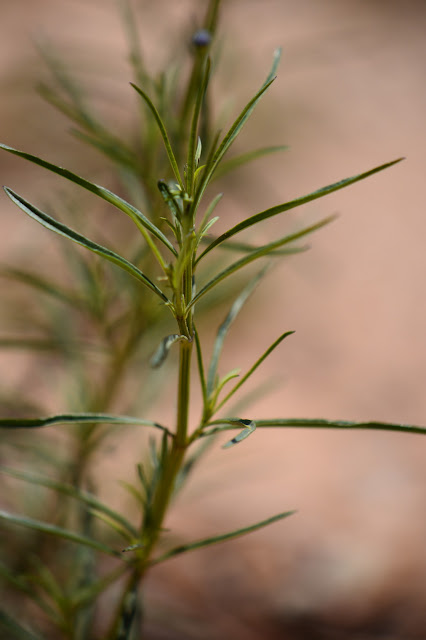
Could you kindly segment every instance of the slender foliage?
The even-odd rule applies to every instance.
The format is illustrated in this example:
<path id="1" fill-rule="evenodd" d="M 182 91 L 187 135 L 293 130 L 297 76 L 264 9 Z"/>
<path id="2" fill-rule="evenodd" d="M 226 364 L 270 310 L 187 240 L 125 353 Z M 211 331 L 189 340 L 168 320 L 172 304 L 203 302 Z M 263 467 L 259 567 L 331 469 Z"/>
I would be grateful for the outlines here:
<path id="1" fill-rule="evenodd" d="M 49 353 L 56 366 L 68 369 L 74 380 L 61 413 L 46 411 L 34 416 L 24 398 L 10 404 L 0 419 L 0 427 L 16 448 L 10 464 L 0 468 L 4 477 L 43 497 L 39 505 L 35 499 L 24 515 L 23 505 L 0 510 L 0 522 L 10 531 L 27 530 L 22 546 L 23 563 L 15 559 L 0 569 L 1 576 L 21 598 L 31 599 L 61 639 L 80 640 L 95 636 L 97 602 L 112 584 L 116 594 L 105 636 L 106 640 L 129 640 L 137 636 L 143 609 L 140 590 L 148 571 L 169 558 L 246 535 L 291 516 L 295 510 L 287 510 L 246 527 L 193 542 L 170 543 L 166 534 L 167 514 L 175 496 L 222 432 L 238 431 L 222 448 L 229 449 L 265 428 L 365 429 L 426 435 L 426 427 L 388 423 L 279 418 L 265 420 L 240 416 L 223 416 L 222 409 L 294 331 L 286 328 L 241 377 L 239 369 L 221 372 L 221 357 L 233 325 L 275 260 L 307 249 L 297 243 L 335 219 L 333 215 L 258 246 L 244 234 L 256 225 L 370 177 L 399 163 L 399 158 L 247 217 L 215 237 L 209 234 L 219 218 L 221 194 L 205 194 L 215 180 L 263 156 L 286 150 L 286 146 L 266 146 L 227 158 L 227 154 L 263 96 L 267 93 L 276 77 L 281 51 L 275 50 L 270 72 L 224 134 L 215 132 L 210 115 L 210 77 L 214 67 L 215 41 L 221 0 L 209 0 L 204 20 L 193 36 L 189 71 L 175 65 L 156 76 L 151 75 L 141 52 L 132 4 L 126 0 L 122 6 L 132 68 L 132 86 L 140 100 L 138 144 L 123 139 L 102 121 L 62 64 L 44 51 L 56 87 L 41 86 L 42 95 L 74 123 L 76 136 L 114 162 L 116 182 L 126 198 L 33 154 L 1 144 L 0 149 L 57 175 L 131 218 L 133 233 L 114 237 L 114 251 L 87 237 L 84 218 L 74 209 L 71 228 L 61 220 L 72 216 L 65 204 L 60 214 L 47 213 L 7 186 L 4 191 L 18 209 L 43 226 L 60 242 L 72 285 L 39 273 L 29 264 L 0 268 L 0 277 L 31 289 L 38 301 L 36 312 L 27 312 L 26 303 L 17 301 L 17 312 L 36 333 L 0 335 L 0 348 Z M 92 461 L 107 439 L 116 443 L 141 430 L 152 434 L 137 463 L 133 477 L 118 480 L 135 506 L 130 513 L 112 507 L 98 492 Z M 157 377 L 157 402 L 177 407 L 173 424 L 163 424 L 149 418 L 148 376 L 161 367 L 167 373 Z M 207 350 L 200 315 L 225 299 L 230 307 L 218 329 L 210 355 Z M 0 613 L 0 624 L 14 639 L 35 640 L 41 637 L 36 624 Z M 20 463 L 23 443 L 44 469 L 35 473 Z M 200 392 L 202 411 L 197 421 L 191 411 L 194 395 Z M 101 572 L 98 554 L 111 558 L 115 565 Z M 239 289 L 232 303 L 221 283 L 225 282 Z M 252 266 L 261 259 L 269 261 L 253 276 Z M 165 382 L 175 372 L 175 395 Z M 89 328 L 90 339 L 81 339 L 80 327 Z M 191 386 L 192 372 L 198 374 L 199 388 Z M 236 280 L 236 274 L 246 274 L 245 284 Z M 53 431 L 59 440 L 42 439 Z"/>

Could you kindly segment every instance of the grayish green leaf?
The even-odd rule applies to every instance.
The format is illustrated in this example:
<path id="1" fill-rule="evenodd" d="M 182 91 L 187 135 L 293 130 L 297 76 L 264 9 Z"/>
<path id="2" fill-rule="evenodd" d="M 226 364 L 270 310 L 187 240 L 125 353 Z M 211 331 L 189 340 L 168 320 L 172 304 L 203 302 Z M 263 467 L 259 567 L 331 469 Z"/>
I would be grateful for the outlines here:
<path id="1" fill-rule="evenodd" d="M 391 162 L 386 163 L 361 174 L 342 180 L 320 189 L 310 194 L 282 204 L 273 207 L 248 218 L 236 225 L 214 240 L 204 251 L 199 258 L 200 259 L 218 245 L 244 230 L 252 226 L 269 218 L 307 203 L 336 191 L 344 188 L 390 167 L 404 159 L 405 158 L 399 158 Z"/>
<path id="2" fill-rule="evenodd" d="M 208 538 L 202 540 L 177 547 L 167 552 L 158 558 L 152 561 L 152 566 L 170 558 L 187 552 L 230 540 L 234 539 L 253 532 L 290 516 L 297 512 L 293 510 L 291 511 L 284 512 L 250 526 L 243 528 L 221 535 Z"/>
<path id="3" fill-rule="evenodd" d="M 52 416 L 39 418 L 6 418 L 0 419 L 0 428 L 8 428 L 12 429 L 21 428 L 36 428 L 48 426 L 56 424 L 82 424 L 86 423 L 93 424 L 97 423 L 118 424 L 149 426 L 157 428 L 171 436 L 171 432 L 164 426 L 159 423 L 128 416 L 97 413 L 72 413 L 68 414 L 60 414 Z"/>
<path id="4" fill-rule="evenodd" d="M 60 167 L 28 153 L 20 151 L 0 143 L 0 148 L 8 152 L 18 156 L 57 174 L 93 193 L 116 207 L 130 217 L 140 230 L 145 229 L 147 230 L 158 239 L 176 256 L 176 250 L 165 235 L 145 216 L 136 208 L 112 192 L 103 187 L 90 182 L 66 169 Z"/>
<path id="5" fill-rule="evenodd" d="M 72 531 L 47 523 L 23 516 L 16 515 L 0 509 L 0 519 L 18 525 L 62 538 L 67 540 L 96 550 L 115 557 L 120 557 L 120 553 L 113 549 L 93 539 L 77 534 Z"/>
<path id="6" fill-rule="evenodd" d="M 63 224 L 53 218 L 30 203 L 7 187 L 4 187 L 5 192 L 15 204 L 31 217 L 48 229 L 53 231 L 60 235 L 69 239 L 96 254 L 118 266 L 126 271 L 141 282 L 159 296 L 164 302 L 169 303 L 167 296 L 141 271 L 134 265 L 116 253 L 94 242 Z"/>

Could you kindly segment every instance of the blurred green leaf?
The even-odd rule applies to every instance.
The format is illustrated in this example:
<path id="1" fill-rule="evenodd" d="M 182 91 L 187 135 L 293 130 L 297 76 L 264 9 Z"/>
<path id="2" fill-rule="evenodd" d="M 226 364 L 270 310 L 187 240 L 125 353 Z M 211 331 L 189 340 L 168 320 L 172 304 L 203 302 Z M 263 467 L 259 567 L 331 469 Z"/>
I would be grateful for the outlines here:
<path id="1" fill-rule="evenodd" d="M 264 275 L 266 270 L 264 269 L 253 278 L 249 282 L 236 299 L 232 305 L 230 310 L 218 330 L 214 344 L 207 379 L 206 390 L 208 397 L 212 394 L 215 387 L 219 360 L 223 347 L 224 342 L 231 326 L 246 302 Z"/>
<path id="2" fill-rule="evenodd" d="M 228 266 L 203 286 L 191 301 L 187 308 L 190 308 L 212 288 L 231 275 L 240 269 L 248 265 L 258 259 L 269 255 L 276 249 L 292 242 L 321 228 L 334 220 L 337 216 L 330 216 L 295 233 L 285 236 L 280 239 L 257 248 L 244 257 Z M 205 253 L 205 252 L 197 259 L 197 263 Z"/>
<path id="3" fill-rule="evenodd" d="M 14 619 L 8 614 L 3 611 L 0 611 L 0 632 L 2 629 L 5 634 L 3 637 L 6 640 L 44 640 L 41 636 L 36 635 L 24 627 Z"/>
<path id="4" fill-rule="evenodd" d="M 287 331 L 282 334 L 262 355 L 254 364 L 249 370 L 239 381 L 233 388 L 225 397 L 216 407 L 215 411 L 218 411 L 240 388 L 255 371 L 260 365 L 281 342 L 287 337 L 293 334 L 295 331 Z"/>
<path id="5" fill-rule="evenodd" d="M 170 558 L 187 552 L 230 540 L 234 539 L 253 532 L 290 516 L 297 512 L 293 510 L 291 511 L 284 512 L 250 526 L 227 533 L 177 547 L 174 548 L 152 561 L 151 565 L 156 565 Z"/>
<path id="6" fill-rule="evenodd" d="M 213 179 L 215 180 L 246 164 L 264 156 L 279 152 L 287 151 L 289 147 L 285 145 L 281 145 L 277 146 L 264 147 L 238 155 L 220 163 L 215 172 Z"/>
<path id="7" fill-rule="evenodd" d="M 76 232 L 53 218 L 30 203 L 7 187 L 4 187 L 5 192 L 15 204 L 31 217 L 48 229 L 53 231 L 62 236 L 67 238 L 125 270 L 131 275 L 137 279 L 159 296 L 165 302 L 169 302 L 164 293 L 146 276 L 134 265 L 116 253 L 94 242 L 82 235 Z"/>
<path id="8" fill-rule="evenodd" d="M 115 521 L 125 528 L 130 535 L 137 537 L 138 533 L 131 523 L 119 513 L 109 508 L 92 494 L 60 481 L 47 477 L 25 471 L 16 470 L 12 468 L 0 465 L 0 472 L 17 479 L 20 479 L 34 485 L 42 486 L 73 498 L 81 502 L 89 507 L 96 513 L 103 513 L 110 519 Z"/>
<path id="9" fill-rule="evenodd" d="M 213 241 L 198 258 L 198 261 L 214 248 L 238 233 L 250 227 L 271 217 L 302 205 L 346 187 L 394 165 L 405 159 L 399 158 L 391 162 L 386 163 L 361 174 L 340 181 L 320 189 L 308 195 L 271 208 L 259 213 L 244 220 L 224 233 Z"/>
<path id="10" fill-rule="evenodd" d="M 120 557 L 120 552 L 113 549 L 93 539 L 77 534 L 74 532 L 48 523 L 39 521 L 31 518 L 10 513 L 0 509 L 0 519 L 18 525 L 62 538 L 67 540 L 96 550 L 115 557 Z"/>

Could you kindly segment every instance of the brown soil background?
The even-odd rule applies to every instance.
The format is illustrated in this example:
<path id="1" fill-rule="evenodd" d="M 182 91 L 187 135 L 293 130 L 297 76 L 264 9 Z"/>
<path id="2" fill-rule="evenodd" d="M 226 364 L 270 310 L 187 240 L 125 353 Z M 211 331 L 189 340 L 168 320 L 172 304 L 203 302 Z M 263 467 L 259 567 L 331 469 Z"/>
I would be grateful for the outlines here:
<path id="1" fill-rule="evenodd" d="M 292 216 L 271 221 L 259 233 L 262 241 L 337 210 L 338 221 L 312 238 L 312 251 L 284 262 L 270 276 L 263 292 L 258 292 L 233 335 L 223 365 L 246 367 L 282 330 L 297 330 L 262 369 L 262 376 L 278 377 L 282 385 L 250 409 L 252 417 L 319 417 L 426 424 L 426 348 L 425 335 L 426 213 L 423 194 L 426 97 L 426 7 L 423 2 L 308 0 L 225 0 L 222 21 L 224 48 L 216 82 L 218 105 L 232 97 L 233 114 L 261 83 L 276 45 L 284 47 L 279 77 L 246 130 L 239 149 L 261 144 L 289 143 L 291 150 L 239 173 L 230 198 L 218 213 L 223 217 L 250 214 L 403 155 L 407 160 L 391 170 L 310 205 Z M 356 432 L 259 432 L 231 452 L 216 448 L 173 512 L 169 523 L 187 539 L 219 533 L 294 507 L 299 514 L 249 539 L 173 561 L 151 577 L 151 638 L 355 638 L 418 639 L 426 637 L 426 442 L 419 436 Z M 36 153 L 86 175 L 98 168 L 95 154 L 87 154 L 82 165 L 78 144 L 64 134 L 68 124 L 32 93 L 41 72 L 31 38 L 46 35 L 101 92 L 101 107 L 114 123 L 125 122 L 130 99 L 124 60 L 125 44 L 113 2 L 49 0 L 3 2 L 0 30 L 0 140 Z M 193 2 L 164 0 L 139 4 L 143 47 L 152 66 L 158 66 L 179 37 L 180 29 L 196 13 Z M 2 197 L 0 244 L 3 262 L 16 259 L 33 237 L 42 246 L 45 238 Z M 0 156 L 1 181 L 35 201 L 53 181 L 13 157 Z M 124 449 L 106 462 L 109 469 L 108 494 L 130 458 Z M 9 353 L 0 360 L 6 385 L 19 378 L 19 360 Z"/>

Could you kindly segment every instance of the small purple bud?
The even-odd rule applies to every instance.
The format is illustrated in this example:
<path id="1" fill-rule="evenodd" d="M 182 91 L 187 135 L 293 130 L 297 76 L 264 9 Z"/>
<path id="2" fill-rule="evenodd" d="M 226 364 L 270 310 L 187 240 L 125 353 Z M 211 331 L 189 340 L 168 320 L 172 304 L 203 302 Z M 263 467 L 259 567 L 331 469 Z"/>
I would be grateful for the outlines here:
<path id="1" fill-rule="evenodd" d="M 210 43 L 212 38 L 211 34 L 208 30 L 204 29 L 198 29 L 194 34 L 192 38 L 192 44 L 198 48 L 202 48 L 207 47 Z"/>

